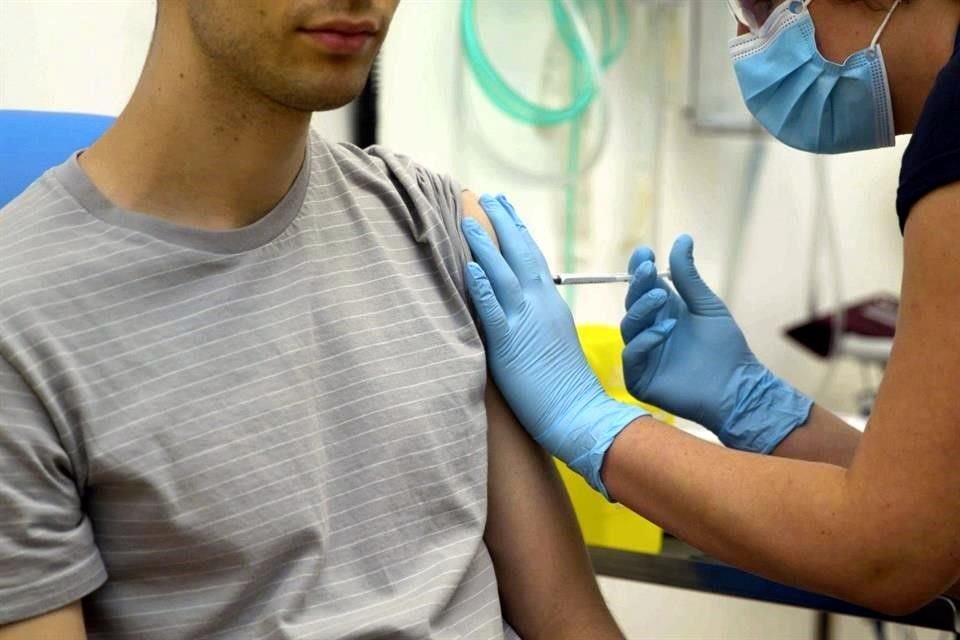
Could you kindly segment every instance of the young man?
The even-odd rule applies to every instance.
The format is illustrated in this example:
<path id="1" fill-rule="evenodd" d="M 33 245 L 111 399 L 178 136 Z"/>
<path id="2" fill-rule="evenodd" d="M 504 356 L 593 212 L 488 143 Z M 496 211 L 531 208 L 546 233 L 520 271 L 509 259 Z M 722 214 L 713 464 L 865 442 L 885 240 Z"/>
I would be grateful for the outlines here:
<path id="1" fill-rule="evenodd" d="M 494 386 L 487 385 L 484 352 L 469 310 L 461 276 L 469 254 L 458 227 L 462 213 L 486 220 L 475 199 L 443 178 L 385 150 L 329 144 L 308 132 L 311 112 L 341 106 L 360 93 L 398 0 L 159 0 L 156 34 L 140 82 L 114 127 L 95 145 L 45 175 L 0 213 L 0 640 L 103 638 L 499 638 L 513 635 L 504 619 L 524 638 L 621 638 L 599 595 L 571 511 L 547 457 L 523 434 Z"/>

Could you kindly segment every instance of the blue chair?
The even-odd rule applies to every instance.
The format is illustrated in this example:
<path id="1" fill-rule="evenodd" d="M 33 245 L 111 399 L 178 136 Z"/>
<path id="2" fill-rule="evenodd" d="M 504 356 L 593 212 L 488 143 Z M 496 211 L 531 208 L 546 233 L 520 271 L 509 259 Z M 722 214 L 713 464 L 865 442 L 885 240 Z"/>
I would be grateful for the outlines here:
<path id="1" fill-rule="evenodd" d="M 89 146 L 104 133 L 115 119 L 111 117 L 94 115 L 51 112 L 0 110 L 0 207 L 4 206 L 50 168 L 62 163 L 75 151 Z"/>

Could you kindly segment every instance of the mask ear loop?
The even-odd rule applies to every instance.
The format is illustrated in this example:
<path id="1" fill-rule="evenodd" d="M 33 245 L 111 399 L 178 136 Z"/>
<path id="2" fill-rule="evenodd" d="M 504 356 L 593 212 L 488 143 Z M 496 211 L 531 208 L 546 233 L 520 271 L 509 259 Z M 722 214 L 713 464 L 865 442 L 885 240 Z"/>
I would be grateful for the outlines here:
<path id="1" fill-rule="evenodd" d="M 870 48 L 876 47 L 882 34 L 890 21 L 894 12 L 899 6 L 902 0 L 894 0 L 894 1 L 885 18 L 878 29 L 870 44 Z"/>

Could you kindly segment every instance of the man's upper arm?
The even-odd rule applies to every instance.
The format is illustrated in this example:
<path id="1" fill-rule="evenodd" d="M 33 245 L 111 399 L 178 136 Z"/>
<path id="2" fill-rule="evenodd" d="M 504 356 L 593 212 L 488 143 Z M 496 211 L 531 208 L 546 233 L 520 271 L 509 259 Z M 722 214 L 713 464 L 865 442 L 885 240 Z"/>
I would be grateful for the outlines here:
<path id="1" fill-rule="evenodd" d="M 491 383 L 487 388 L 486 403 L 488 418 L 488 517 L 485 540 L 494 563 L 505 617 L 525 640 L 574 638 L 623 639 L 600 593 L 569 499 L 551 458 L 531 440 L 516 421 L 496 387 Z"/>
<path id="2" fill-rule="evenodd" d="M 4 514 L 0 521 L 0 627 L 55 611 L 74 603 L 100 586 L 106 580 L 106 571 L 94 541 L 91 523 L 84 512 L 75 474 L 75 459 L 69 455 L 43 404 L 32 386 L 6 356 L 0 352 L 0 510 Z"/>
<path id="3" fill-rule="evenodd" d="M 86 640 L 86 636 L 81 605 L 79 600 L 58 610 L 18 622 L 7 625 L 0 626 L 0 640 Z"/>
<path id="4" fill-rule="evenodd" d="M 485 397 L 488 420 L 488 517 L 485 540 L 494 563 L 505 617 L 525 640 L 591 637 L 600 640 L 622 637 L 603 601 L 569 500 L 552 460 L 521 428 L 491 379 L 488 383 Z M 495 239 L 492 226 L 471 192 L 463 192 L 464 214 L 478 220 Z"/>

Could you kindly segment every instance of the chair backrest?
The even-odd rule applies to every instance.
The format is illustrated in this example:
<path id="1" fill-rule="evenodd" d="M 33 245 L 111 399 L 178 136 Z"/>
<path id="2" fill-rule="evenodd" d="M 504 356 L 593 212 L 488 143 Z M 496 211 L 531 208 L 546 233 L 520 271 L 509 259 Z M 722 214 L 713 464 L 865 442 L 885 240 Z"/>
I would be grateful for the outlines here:
<path id="1" fill-rule="evenodd" d="M 4 206 L 47 170 L 63 162 L 76 150 L 90 146 L 113 122 L 114 118 L 106 116 L 53 112 L 0 110 L 0 207 Z"/>

